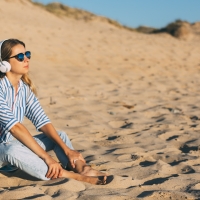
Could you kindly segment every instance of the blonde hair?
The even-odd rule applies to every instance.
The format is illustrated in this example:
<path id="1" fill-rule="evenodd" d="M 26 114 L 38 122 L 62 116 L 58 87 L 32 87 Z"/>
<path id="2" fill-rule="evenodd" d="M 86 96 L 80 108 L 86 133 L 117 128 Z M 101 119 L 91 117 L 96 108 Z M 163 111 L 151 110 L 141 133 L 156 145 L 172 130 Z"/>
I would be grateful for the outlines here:
<path id="1" fill-rule="evenodd" d="M 21 41 L 17 39 L 9 39 L 3 42 L 5 43 L 2 44 L 1 51 L 1 57 L 2 61 L 8 61 L 9 63 L 9 57 L 11 56 L 12 52 L 12 48 L 17 45 L 20 44 L 24 46 L 25 48 L 25 44 Z M 35 85 L 33 83 L 28 74 L 24 74 L 21 79 L 24 83 L 28 85 L 35 95 L 36 94 L 37 94 Z M 5 73 L 0 72 L 0 78 L 2 78 L 7 74 Z"/>
<path id="2" fill-rule="evenodd" d="M 36 88 L 34 84 L 30 78 L 28 74 L 24 74 L 21 79 L 23 82 L 27 84 L 35 95 L 37 95 L 37 93 Z"/>

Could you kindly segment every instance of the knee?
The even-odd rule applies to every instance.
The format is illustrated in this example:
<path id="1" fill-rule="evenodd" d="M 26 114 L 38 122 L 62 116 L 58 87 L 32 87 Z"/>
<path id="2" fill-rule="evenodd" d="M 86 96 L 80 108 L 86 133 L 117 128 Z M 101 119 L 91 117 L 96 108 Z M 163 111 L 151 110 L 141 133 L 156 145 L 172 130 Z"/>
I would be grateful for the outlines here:
<path id="1" fill-rule="evenodd" d="M 66 140 L 65 139 L 69 140 L 68 136 L 67 135 L 64 131 L 57 131 L 58 134 L 62 140 Z"/>
<path id="2" fill-rule="evenodd" d="M 70 149 L 74 149 L 72 144 L 69 138 L 65 132 L 63 131 L 58 131 L 57 130 L 58 134 L 63 141 Z"/>
<path id="3" fill-rule="evenodd" d="M 14 155 L 18 152 L 16 147 L 13 145 L 9 145 L 9 146 L 5 148 L 4 154 L 7 155 Z"/>

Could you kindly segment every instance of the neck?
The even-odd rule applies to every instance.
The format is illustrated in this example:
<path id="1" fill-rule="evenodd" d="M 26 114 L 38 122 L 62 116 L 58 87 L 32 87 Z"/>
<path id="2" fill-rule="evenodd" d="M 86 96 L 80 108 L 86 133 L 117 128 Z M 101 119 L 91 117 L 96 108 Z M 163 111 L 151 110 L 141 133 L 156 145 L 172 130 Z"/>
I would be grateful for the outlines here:
<path id="1" fill-rule="evenodd" d="M 21 79 L 22 75 L 15 75 L 11 73 L 7 72 L 6 75 L 9 80 L 15 89 L 16 88 L 18 87 L 19 80 Z"/>

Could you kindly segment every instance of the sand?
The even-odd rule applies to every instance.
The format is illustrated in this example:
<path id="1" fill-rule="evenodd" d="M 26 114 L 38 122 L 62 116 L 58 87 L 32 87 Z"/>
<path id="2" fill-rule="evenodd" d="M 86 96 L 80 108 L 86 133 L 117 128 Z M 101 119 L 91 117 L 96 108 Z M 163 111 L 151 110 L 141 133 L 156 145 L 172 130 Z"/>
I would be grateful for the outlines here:
<path id="1" fill-rule="evenodd" d="M 188 39 L 181 40 L 164 33 L 162 34 L 150 35 L 123 30 L 98 19 L 89 22 L 82 20 L 58 17 L 34 5 L 26 0 L 0 0 L 0 22 L 1 26 L 0 39 L 17 38 L 26 43 L 26 49 L 32 52 L 30 75 L 38 88 L 38 97 L 45 111 L 58 131 L 63 130 L 69 135 L 75 148 L 82 152 L 88 164 L 94 168 L 114 175 L 114 179 L 110 184 L 103 186 L 97 186 L 69 179 L 58 179 L 47 181 L 37 180 L 19 170 L 12 173 L 0 173 L 0 199 L 39 199 L 43 200 L 54 199 L 60 200 L 71 199 L 119 200 L 138 199 L 150 200 L 171 199 L 189 200 L 200 199 L 200 163 L 199 138 L 200 128 L 199 124 L 200 62 L 200 35 L 194 35 Z M 33 126 L 26 119 L 24 123 L 33 135 L 38 134 Z M 49 152 L 54 156 L 53 152 Z"/>

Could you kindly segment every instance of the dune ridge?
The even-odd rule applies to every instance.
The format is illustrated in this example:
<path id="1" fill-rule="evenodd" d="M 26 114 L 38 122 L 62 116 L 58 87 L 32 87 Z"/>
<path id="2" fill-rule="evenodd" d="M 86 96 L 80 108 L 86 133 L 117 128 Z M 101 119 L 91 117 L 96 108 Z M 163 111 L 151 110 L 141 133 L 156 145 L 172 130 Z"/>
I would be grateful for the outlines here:
<path id="1" fill-rule="evenodd" d="M 1 26 L 0 39 L 17 38 L 26 43 L 26 48 L 32 52 L 30 75 L 38 88 L 38 97 L 47 114 L 57 129 L 66 131 L 76 149 L 81 151 L 87 162 L 95 168 L 114 175 L 113 182 L 105 186 L 94 186 L 69 179 L 59 179 L 48 181 L 38 181 L 19 170 L 11 174 L 0 174 L 0 199 L 114 199 L 161 199 L 200 199 L 200 191 L 199 173 L 200 169 L 199 148 L 199 93 L 200 80 L 199 76 L 200 64 L 199 54 L 200 50 L 199 23 L 191 25 L 194 32 L 191 37 L 184 39 L 178 39 L 166 33 L 152 34 L 146 34 L 119 28 L 105 21 L 97 20 L 86 21 L 74 19 L 69 17 L 60 17 L 53 14 L 27 0 L 0 0 L 0 22 Z M 25 119 L 24 123 L 33 135 L 38 134 L 29 122 Z M 49 153 L 54 157 L 53 152 Z"/>
<path id="2" fill-rule="evenodd" d="M 167 33 L 179 39 L 183 39 L 185 40 L 190 39 L 193 35 L 194 34 L 198 34 L 199 35 L 200 30 L 199 25 L 200 27 L 200 22 L 190 23 L 186 21 L 180 20 L 176 20 L 176 21 L 169 24 L 165 27 L 161 28 L 156 28 L 144 26 L 140 26 L 136 28 L 126 26 L 121 24 L 115 20 L 102 16 L 98 16 L 90 12 L 76 8 L 71 8 L 61 3 L 56 2 L 54 3 L 50 3 L 45 5 L 41 3 L 36 2 L 32 2 L 36 5 L 39 6 L 53 14 L 60 17 L 65 17 L 86 21 L 96 21 L 96 20 L 100 21 L 105 22 L 119 28 L 131 31 L 136 31 L 142 33 L 152 34 L 161 33 Z M 198 31 L 196 31 L 197 26 L 198 27 Z"/>

